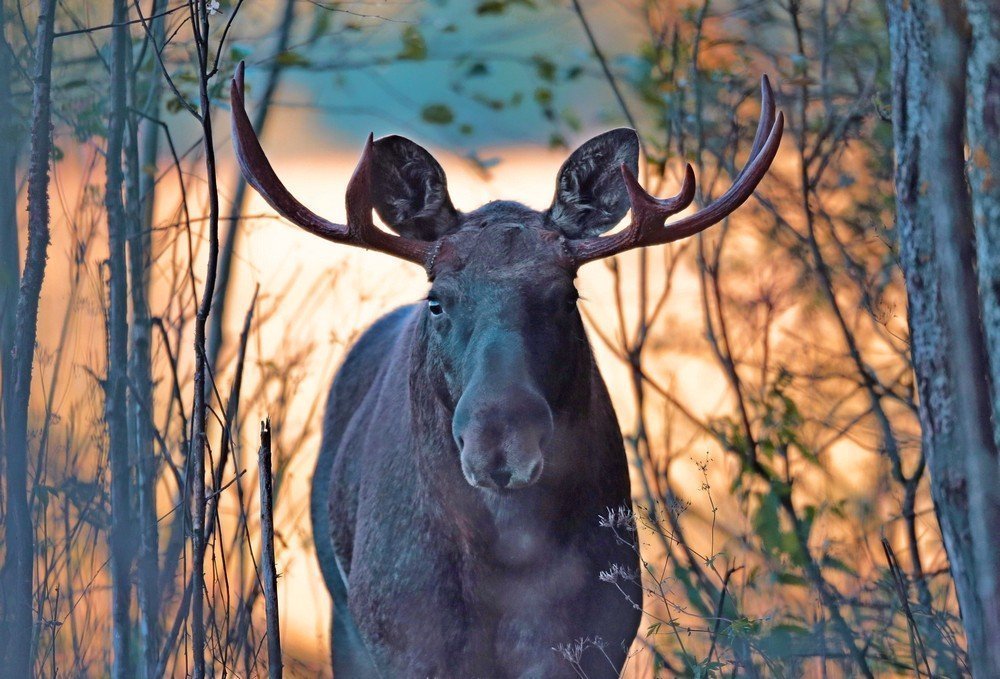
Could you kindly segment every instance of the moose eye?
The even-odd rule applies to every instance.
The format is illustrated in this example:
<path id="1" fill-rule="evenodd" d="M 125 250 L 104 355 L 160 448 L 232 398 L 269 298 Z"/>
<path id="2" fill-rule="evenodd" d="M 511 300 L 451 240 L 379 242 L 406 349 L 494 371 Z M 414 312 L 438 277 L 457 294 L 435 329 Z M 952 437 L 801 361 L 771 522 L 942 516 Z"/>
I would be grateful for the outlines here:
<path id="1" fill-rule="evenodd" d="M 434 316 L 438 316 L 442 314 L 444 310 L 440 302 L 436 299 L 431 298 L 427 300 L 428 309 L 430 313 Z"/>

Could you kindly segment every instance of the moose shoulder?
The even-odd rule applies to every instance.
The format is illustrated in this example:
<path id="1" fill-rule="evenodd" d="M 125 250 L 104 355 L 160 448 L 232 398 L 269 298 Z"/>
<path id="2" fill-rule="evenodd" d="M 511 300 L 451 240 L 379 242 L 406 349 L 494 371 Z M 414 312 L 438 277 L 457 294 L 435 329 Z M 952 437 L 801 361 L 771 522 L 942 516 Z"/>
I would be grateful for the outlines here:
<path id="1" fill-rule="evenodd" d="M 586 640 L 598 643 L 579 658 L 587 677 L 618 676 L 640 621 L 642 594 L 636 585 L 618 582 L 624 591 L 600 581 L 599 574 L 612 568 L 638 569 L 635 529 L 614 532 L 598 526 L 598 517 L 631 505 L 628 464 L 615 414 L 586 337 L 573 284 L 579 265 L 633 248 L 673 241 L 699 232 L 730 214 L 750 196 L 774 159 L 783 126 L 766 79 L 762 83 L 762 119 L 746 166 L 720 200 L 665 227 L 665 219 L 687 207 L 695 192 L 690 166 L 679 194 L 672 199 L 653 199 L 636 182 L 639 147 L 634 131 L 620 128 L 596 137 L 575 151 L 559 171 L 552 207 L 541 213 L 514 202 L 497 201 L 465 214 L 453 207 L 442 168 L 427 151 L 403 137 L 369 138 L 347 190 L 348 225 L 337 225 L 310 212 L 287 191 L 268 162 L 244 110 L 242 64 L 232 84 L 234 144 L 245 178 L 280 214 L 307 230 L 334 241 L 374 249 L 425 266 L 431 287 L 425 301 L 393 311 L 374 324 L 350 351 L 331 388 L 312 492 L 314 537 L 324 577 L 334 599 L 333 663 L 336 676 L 491 677 L 575 677 L 575 669 L 554 649 Z M 605 236 L 630 210 L 633 218 L 625 230 Z M 372 210 L 396 235 L 374 227 Z"/>

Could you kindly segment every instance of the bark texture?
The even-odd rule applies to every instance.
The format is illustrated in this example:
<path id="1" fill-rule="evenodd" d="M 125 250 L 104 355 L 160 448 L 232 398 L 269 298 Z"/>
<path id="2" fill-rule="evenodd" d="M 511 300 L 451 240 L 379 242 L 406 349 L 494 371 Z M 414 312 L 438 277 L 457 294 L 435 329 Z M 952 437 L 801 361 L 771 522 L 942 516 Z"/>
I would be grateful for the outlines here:
<path id="1" fill-rule="evenodd" d="M 154 677 L 158 660 L 160 598 L 158 552 L 159 535 L 156 511 L 156 488 L 157 465 L 153 445 L 152 414 L 154 410 L 151 365 L 150 337 L 152 328 L 149 301 L 150 264 L 152 255 L 153 212 L 156 184 L 152 174 L 141 169 L 157 166 L 159 128 L 152 120 L 158 116 L 162 91 L 161 75 L 154 56 L 147 54 L 146 61 L 152 65 L 147 75 L 142 63 L 130 68 L 132 74 L 129 97 L 131 109 L 143 112 L 141 116 L 129 115 L 128 156 L 128 224 L 129 294 L 132 310 L 132 323 L 129 329 L 128 370 L 129 394 L 128 404 L 129 426 L 134 454 L 138 534 L 137 579 L 137 596 L 139 607 L 139 631 L 143 663 L 141 669 L 147 679 Z M 154 0 L 150 12 L 150 37 L 156 46 L 164 43 L 164 0 Z"/>
<path id="2" fill-rule="evenodd" d="M 993 402 L 992 413 L 995 445 L 1000 446 L 1000 0 L 967 0 L 968 15 L 972 36 L 968 65 L 969 100 L 967 125 L 970 150 L 969 180 L 972 191 L 978 263 L 978 271 L 984 326 L 991 351 L 990 369 Z"/>
<path id="3" fill-rule="evenodd" d="M 9 357 L 12 346 L 18 285 L 20 276 L 19 265 L 19 248 L 16 209 L 17 190 L 16 165 L 21 135 L 18 111 L 12 95 L 11 80 L 18 73 L 11 61 L 12 50 L 4 34 L 0 32 L 0 380 L 0 412 L 2 412 L 2 398 L 9 396 L 11 374 Z M 0 2 L 0 26 L 7 27 L 7 11 Z M 0 474 L 3 468 L 2 440 L 0 440 Z"/>
<path id="4" fill-rule="evenodd" d="M 32 93 L 31 151 L 28 180 L 28 243 L 24 269 L 17 295 L 14 334 L 10 359 L 12 392 L 3 409 L 7 483 L 7 507 L 5 541 L 6 557 L 0 584 L 4 606 L 2 667 L 10 676 L 29 677 L 33 675 L 31 656 L 34 621 L 32 605 L 34 538 L 27 493 L 28 413 L 40 292 L 45 273 L 50 236 L 48 195 L 51 148 L 51 77 L 55 0 L 41 0 L 35 38 L 35 62 Z"/>
<path id="5" fill-rule="evenodd" d="M 106 158 L 106 181 L 105 202 L 109 240 L 109 303 L 107 315 L 107 375 L 105 385 L 105 417 L 109 438 L 109 464 L 111 476 L 111 505 L 110 554 L 112 585 L 112 639 L 114 652 L 112 674 L 115 679 L 125 679 L 133 676 L 130 665 L 130 575 L 133 553 L 133 541 L 131 495 L 131 472 L 126 397 L 128 361 L 128 273 L 126 267 L 127 216 L 123 199 L 124 175 L 122 166 L 126 111 L 127 76 L 126 71 L 127 53 L 130 43 L 128 29 L 126 0 L 114 0 L 111 56 L 109 125 Z"/>
<path id="6" fill-rule="evenodd" d="M 1000 676 L 1000 613 L 996 599 L 1000 505 L 996 505 L 997 464 L 990 420 L 990 396 L 984 368 L 989 360 L 978 289 L 972 205 L 964 161 L 968 42 L 964 13 L 960 5 L 936 0 L 889 0 L 888 5 L 893 74 L 893 119 L 896 156 L 897 223 L 901 259 L 908 291 L 912 359 L 917 380 L 923 441 L 931 475 L 931 487 L 949 558 L 967 634 L 970 659 L 975 676 Z"/>

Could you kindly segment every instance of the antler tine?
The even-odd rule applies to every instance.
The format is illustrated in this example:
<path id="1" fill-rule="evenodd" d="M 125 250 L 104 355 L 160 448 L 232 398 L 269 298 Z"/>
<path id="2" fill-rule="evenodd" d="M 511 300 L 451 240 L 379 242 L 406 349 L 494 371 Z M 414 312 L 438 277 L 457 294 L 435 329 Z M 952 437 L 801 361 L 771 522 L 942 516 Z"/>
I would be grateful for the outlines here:
<path id="1" fill-rule="evenodd" d="M 746 165 L 729 190 L 713 203 L 696 213 L 667 226 L 660 242 L 671 242 L 694 235 L 717 223 L 740 207 L 752 194 L 769 169 L 779 147 L 783 129 L 784 118 L 782 113 L 778 112 L 770 131 L 759 153 Z"/>
<path id="2" fill-rule="evenodd" d="M 756 157 L 760 151 L 774 123 L 776 112 L 773 91 L 767 74 L 761 76 L 760 90 L 761 88 L 761 111 L 760 118 L 749 156 L 751 158 Z"/>
<path id="3" fill-rule="evenodd" d="M 281 215 L 310 232 L 330 240 L 339 241 L 347 237 L 348 233 L 347 227 L 329 221 L 315 214 L 294 198 L 277 176 L 263 150 L 246 112 L 244 101 L 244 62 L 239 63 L 231 85 L 232 130 L 235 153 L 243 175 L 247 182 Z"/>
<path id="4" fill-rule="evenodd" d="M 692 167 L 687 165 L 681 190 L 674 198 L 660 199 L 649 196 L 627 169 L 623 173 L 631 201 L 632 221 L 626 229 L 616 234 L 570 243 L 575 258 L 579 264 L 615 255 L 626 250 L 671 242 L 693 235 L 713 225 L 740 207 L 752 194 L 770 167 L 779 146 L 783 129 L 783 114 L 775 110 L 773 93 L 767 75 L 761 78 L 761 115 L 748 161 L 735 178 L 731 187 L 716 201 L 692 215 L 665 226 L 665 219 L 685 208 L 691 202 L 694 192 L 694 177 Z"/>
<path id="5" fill-rule="evenodd" d="M 352 237 L 360 241 L 364 241 L 370 238 L 371 233 L 376 230 L 371 214 L 373 203 L 371 195 L 372 188 L 371 173 L 373 150 L 373 134 L 369 133 L 360 158 L 347 186 L 345 199 L 348 224 L 347 228 Z"/>
<path id="6" fill-rule="evenodd" d="M 690 164 L 686 165 L 684 177 L 681 188 L 675 196 L 664 199 L 655 198 L 646 192 L 632 173 L 623 163 L 621 168 L 633 210 L 633 217 L 630 229 L 645 232 L 658 219 L 661 227 L 664 219 L 685 209 L 693 200 L 695 192 L 695 181 L 694 170 Z"/>
<path id="7" fill-rule="evenodd" d="M 244 178 L 279 214 L 309 232 L 331 241 L 377 250 L 425 266 L 432 248 L 429 243 L 391 235 L 376 227 L 372 219 L 371 176 L 372 157 L 374 153 L 372 135 L 368 137 L 362 156 L 348 185 L 347 192 L 348 225 L 337 224 L 319 216 L 299 202 L 288 190 L 277 176 L 265 154 L 246 112 L 244 98 L 244 63 L 240 61 L 231 84 L 232 132 L 236 156 Z"/>

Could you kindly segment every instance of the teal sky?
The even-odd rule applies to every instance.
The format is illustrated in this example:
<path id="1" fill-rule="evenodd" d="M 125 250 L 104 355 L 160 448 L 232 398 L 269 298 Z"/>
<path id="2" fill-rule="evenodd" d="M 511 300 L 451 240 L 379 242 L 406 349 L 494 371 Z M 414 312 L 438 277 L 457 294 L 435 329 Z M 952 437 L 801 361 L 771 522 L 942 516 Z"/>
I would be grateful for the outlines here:
<path id="1" fill-rule="evenodd" d="M 553 134 L 561 134 L 572 144 L 590 132 L 624 124 L 596 61 L 592 59 L 584 31 L 568 3 L 540 0 L 537 10 L 513 5 L 500 15 L 477 16 L 474 2 L 436 0 L 428 2 L 360 2 L 339 4 L 339 12 L 304 5 L 299 9 L 296 39 L 301 43 L 317 21 L 329 22 L 322 37 L 298 52 L 310 62 L 305 68 L 288 69 L 277 99 L 280 105 L 315 107 L 336 144 L 356 149 L 368 132 L 404 134 L 426 144 L 472 154 L 479 147 L 534 144 L 548 145 Z M 642 36 L 630 35 L 631 16 L 618 2 L 600 5 L 585 4 L 589 19 L 610 60 Z M 250 86 L 262 76 L 264 69 L 253 67 L 274 53 L 269 41 L 237 40 L 234 44 L 248 52 Z M 540 87 L 551 89 L 551 108 L 559 119 L 554 123 L 546 119 L 535 91 Z M 555 65 L 556 79 L 552 84 L 540 80 L 536 54 Z M 433 124 L 421 115 L 431 105 L 430 118 L 453 119 L 449 124 Z M 575 131 L 561 115 L 568 111 L 581 128 Z M 401 60 L 395 57 L 406 50 L 423 59 Z M 406 42 L 418 33 L 427 49 Z M 253 21 L 274 23 L 277 17 L 253 16 Z M 250 25 L 249 14 L 241 17 L 244 30 Z M 574 70 L 580 75 L 568 82 L 565 76 Z"/>

